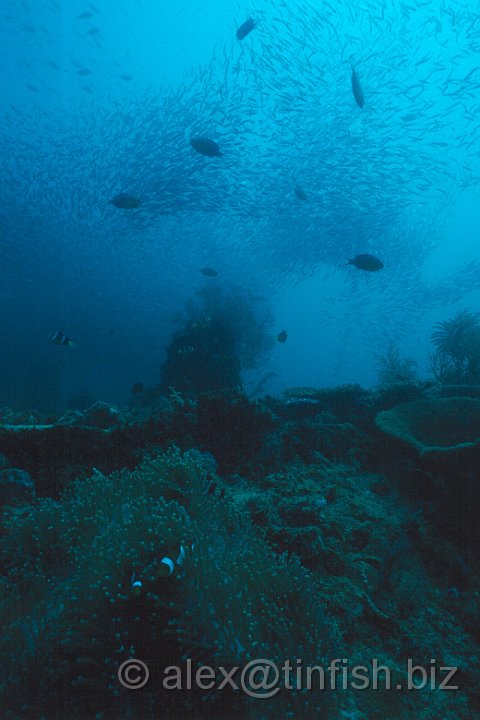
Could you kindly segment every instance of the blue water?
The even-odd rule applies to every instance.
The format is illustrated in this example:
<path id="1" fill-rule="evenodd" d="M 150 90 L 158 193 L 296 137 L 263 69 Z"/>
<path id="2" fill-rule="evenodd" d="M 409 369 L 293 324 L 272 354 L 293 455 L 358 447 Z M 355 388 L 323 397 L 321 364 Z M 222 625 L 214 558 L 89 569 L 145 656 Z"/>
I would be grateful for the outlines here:
<path id="1" fill-rule="evenodd" d="M 199 290 L 211 284 L 263 300 L 275 317 L 269 332 L 289 331 L 286 344 L 277 343 L 256 369 L 244 373 L 247 393 L 266 373 L 273 373 L 264 390 L 276 393 L 291 385 L 332 385 L 356 381 L 370 387 L 377 382 L 378 357 L 392 341 L 417 362 L 420 376 L 427 378 L 432 325 L 462 309 L 478 310 L 479 156 L 479 16 L 474 2 L 259 2 L 254 6 L 236 2 L 190 2 L 2 3 L 0 30 L 2 74 L 0 249 L 0 406 L 62 408 L 80 391 L 96 399 L 124 403 L 133 382 L 156 385 L 173 331 L 172 319 Z M 379 273 L 366 273 L 344 263 L 361 252 L 379 256 L 386 267 Z M 220 159 L 201 156 L 189 146 L 192 135 L 213 138 L 223 151 Z M 122 191 L 141 197 L 140 208 L 122 211 L 107 202 Z M 62 329 L 78 344 L 74 351 L 48 343 L 53 331 Z M 366 100 L 362 109 L 355 103 L 351 86 L 351 64 L 355 67 Z M 241 43 L 235 37 L 236 29 L 250 15 L 259 23 Z M 215 267 L 219 276 L 210 279 L 198 271 L 203 265 Z M 304 189 L 306 200 L 295 197 L 295 185 Z"/>

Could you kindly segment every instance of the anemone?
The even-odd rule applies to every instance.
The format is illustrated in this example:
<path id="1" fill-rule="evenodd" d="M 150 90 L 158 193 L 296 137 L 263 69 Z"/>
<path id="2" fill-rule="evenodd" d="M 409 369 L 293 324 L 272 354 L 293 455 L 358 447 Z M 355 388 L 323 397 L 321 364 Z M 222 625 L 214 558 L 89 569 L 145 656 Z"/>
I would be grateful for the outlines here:
<path id="1" fill-rule="evenodd" d="M 58 501 L 40 499 L 24 512 L 11 512 L 5 520 L 5 540 L 0 551 L 3 570 L 1 610 L 3 631 L 0 641 L 0 685 L 13 719 L 127 720 L 133 716 L 148 720 L 159 717 L 209 719 L 230 714 L 238 718 L 317 717 L 321 707 L 325 718 L 336 717 L 335 698 L 320 691 L 305 694 L 282 693 L 270 700 L 268 710 L 245 693 L 198 688 L 169 690 L 163 682 L 167 666 L 185 667 L 186 662 L 229 668 L 263 657 L 281 666 L 285 659 L 299 656 L 312 664 L 332 655 L 332 631 L 319 604 L 316 583 L 297 559 L 276 555 L 224 493 L 213 491 L 207 479 L 214 471 L 198 451 L 182 453 L 176 447 L 165 453 L 149 457 L 134 471 L 122 470 L 107 476 L 98 471 L 71 484 Z M 148 685 L 134 693 L 119 684 L 118 669 L 130 657 L 143 660 L 151 671 Z M 21 596 L 21 605 L 12 600 Z"/>

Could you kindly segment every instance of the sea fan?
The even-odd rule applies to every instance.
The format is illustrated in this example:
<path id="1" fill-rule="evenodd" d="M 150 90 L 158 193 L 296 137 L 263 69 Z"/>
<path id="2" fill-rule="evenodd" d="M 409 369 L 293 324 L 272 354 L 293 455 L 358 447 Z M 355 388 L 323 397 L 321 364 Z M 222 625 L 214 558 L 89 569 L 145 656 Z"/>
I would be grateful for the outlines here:
<path id="1" fill-rule="evenodd" d="M 399 385 L 412 384 L 418 381 L 418 376 L 416 372 L 416 361 L 410 358 L 402 358 L 398 346 L 396 342 L 391 342 L 388 346 L 384 355 L 378 358 L 379 373 L 378 377 L 379 383 L 381 388 L 394 387 Z"/>
<path id="2" fill-rule="evenodd" d="M 480 382 L 480 314 L 464 310 L 457 312 L 454 318 L 437 323 L 431 337 L 432 342 L 436 349 L 430 356 L 430 369 L 436 379 L 443 383 L 475 384 Z"/>

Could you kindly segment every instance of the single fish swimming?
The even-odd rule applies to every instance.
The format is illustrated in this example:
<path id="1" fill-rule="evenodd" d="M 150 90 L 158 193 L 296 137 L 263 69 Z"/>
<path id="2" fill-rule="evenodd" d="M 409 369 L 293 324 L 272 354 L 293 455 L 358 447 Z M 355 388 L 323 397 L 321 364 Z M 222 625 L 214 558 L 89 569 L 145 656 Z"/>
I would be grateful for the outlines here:
<path id="1" fill-rule="evenodd" d="M 350 260 L 349 259 L 347 265 L 350 264 L 361 270 L 372 272 L 380 271 L 384 266 L 384 265 L 379 259 L 374 256 L 370 254 L 361 254 Z"/>
<path id="2" fill-rule="evenodd" d="M 217 157 L 221 156 L 219 145 L 214 141 L 208 138 L 204 137 L 193 137 L 190 143 L 193 149 L 200 154 L 204 155 L 208 157 Z"/>
<path id="3" fill-rule="evenodd" d="M 236 38 L 241 41 L 255 28 L 259 21 L 255 21 L 250 17 L 239 26 L 236 32 Z"/>
<path id="4" fill-rule="evenodd" d="M 109 203 L 120 209 L 133 209 L 138 208 L 141 204 L 141 200 L 137 197 L 127 193 L 120 193 L 112 198 Z"/>
<path id="5" fill-rule="evenodd" d="M 353 66 L 352 67 L 352 73 L 351 78 L 352 90 L 354 98 L 357 104 L 362 109 L 364 105 L 364 97 L 362 88 L 358 77 Z"/>
<path id="6" fill-rule="evenodd" d="M 288 337 L 288 333 L 284 330 L 282 330 L 277 336 L 277 341 L 281 343 L 285 343 Z"/>
<path id="7" fill-rule="evenodd" d="M 218 276 L 218 272 L 213 268 L 208 266 L 200 269 L 200 272 L 204 275 L 208 277 L 214 277 Z"/>
<path id="8" fill-rule="evenodd" d="M 297 185 L 294 189 L 295 196 L 300 200 L 305 201 L 309 198 L 308 197 L 302 187 Z"/>

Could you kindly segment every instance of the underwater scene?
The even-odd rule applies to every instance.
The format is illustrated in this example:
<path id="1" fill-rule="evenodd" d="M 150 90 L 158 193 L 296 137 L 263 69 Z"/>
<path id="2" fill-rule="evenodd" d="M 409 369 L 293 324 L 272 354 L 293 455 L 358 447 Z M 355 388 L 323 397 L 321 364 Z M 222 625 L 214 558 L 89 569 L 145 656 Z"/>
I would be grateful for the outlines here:
<path id="1" fill-rule="evenodd" d="M 241 0 L 68 0 L 3 0 L 1 6 L 0 243 L 0 720 L 480 720 L 480 11 L 472 0 Z"/>

